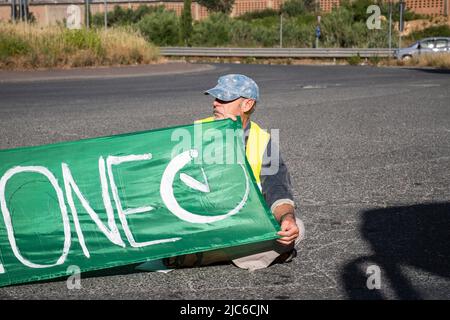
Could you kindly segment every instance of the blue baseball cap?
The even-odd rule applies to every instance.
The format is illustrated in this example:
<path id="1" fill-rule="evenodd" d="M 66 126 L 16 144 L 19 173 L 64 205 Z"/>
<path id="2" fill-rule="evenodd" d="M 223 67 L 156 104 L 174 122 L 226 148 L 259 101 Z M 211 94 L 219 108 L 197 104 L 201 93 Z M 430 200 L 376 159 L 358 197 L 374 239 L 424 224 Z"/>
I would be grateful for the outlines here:
<path id="1" fill-rule="evenodd" d="M 248 77 L 244 75 L 238 74 L 229 74 L 220 77 L 216 86 L 215 87 L 204 92 L 206 94 L 212 95 L 214 97 L 224 101 L 231 101 L 242 97 L 259 101 L 259 90 L 258 86 L 255 81 Z"/>

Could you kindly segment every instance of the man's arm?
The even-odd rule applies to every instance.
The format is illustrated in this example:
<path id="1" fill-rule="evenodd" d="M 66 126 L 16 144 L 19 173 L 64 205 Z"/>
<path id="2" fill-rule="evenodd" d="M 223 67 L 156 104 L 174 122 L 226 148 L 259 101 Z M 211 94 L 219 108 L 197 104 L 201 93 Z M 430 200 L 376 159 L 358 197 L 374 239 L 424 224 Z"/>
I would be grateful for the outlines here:
<path id="1" fill-rule="evenodd" d="M 272 141 L 269 141 L 263 161 L 263 166 L 261 172 L 261 180 L 262 192 L 267 203 L 276 219 L 280 224 L 281 230 L 278 234 L 282 237 L 276 241 L 284 245 L 291 245 L 299 235 L 299 229 L 296 223 L 295 216 L 295 204 L 293 200 L 292 189 L 289 172 L 279 152 L 278 145 L 274 144 L 272 146 Z M 278 157 L 278 170 L 269 169 L 271 165 L 271 159 L 272 155 Z"/>

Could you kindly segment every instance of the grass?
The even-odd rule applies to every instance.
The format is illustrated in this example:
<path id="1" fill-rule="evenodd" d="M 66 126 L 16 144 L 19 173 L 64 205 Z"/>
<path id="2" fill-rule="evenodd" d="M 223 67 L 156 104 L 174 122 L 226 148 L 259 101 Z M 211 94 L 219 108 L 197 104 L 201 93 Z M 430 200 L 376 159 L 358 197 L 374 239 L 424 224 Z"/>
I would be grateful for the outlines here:
<path id="1" fill-rule="evenodd" d="M 409 61 L 405 62 L 406 65 L 424 67 L 432 67 L 444 69 L 450 69 L 450 54 L 448 53 L 435 53 L 433 54 L 422 54 L 418 56 L 411 58 Z"/>
<path id="2" fill-rule="evenodd" d="M 42 28 L 33 25 L 21 24 L 0 23 L 0 69 L 19 69 L 42 68 L 99 66 L 110 65 L 145 64 L 156 62 L 160 59 L 159 49 L 146 41 L 138 32 L 129 28 L 111 28 L 106 31 L 102 29 L 91 29 L 69 30 L 61 26 L 46 27 Z"/>

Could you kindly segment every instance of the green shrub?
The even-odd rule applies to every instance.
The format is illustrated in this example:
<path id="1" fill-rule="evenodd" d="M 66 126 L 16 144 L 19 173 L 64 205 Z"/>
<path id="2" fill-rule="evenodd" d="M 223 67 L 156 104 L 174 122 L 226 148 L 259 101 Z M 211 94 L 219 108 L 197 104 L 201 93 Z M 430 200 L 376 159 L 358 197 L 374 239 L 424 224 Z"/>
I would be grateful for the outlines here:
<path id="1" fill-rule="evenodd" d="M 220 13 L 228 14 L 231 13 L 235 0 L 197 0 L 196 2 L 200 5 L 206 7 L 209 12 Z"/>
<path id="2" fill-rule="evenodd" d="M 135 10 L 129 8 L 125 9 L 117 5 L 116 5 L 112 11 L 107 13 L 107 26 L 125 26 L 134 24 L 138 22 L 146 15 L 151 13 L 164 11 L 165 9 L 163 5 L 157 6 L 153 6 L 141 5 Z M 92 22 L 94 26 L 100 27 L 104 26 L 104 13 L 96 13 L 93 17 Z"/>
<path id="3" fill-rule="evenodd" d="M 13 35 L 6 33 L 0 33 L 0 59 L 3 59 L 14 56 L 27 54 L 31 49 L 30 45 L 23 39 Z"/>
<path id="4" fill-rule="evenodd" d="M 315 40 L 315 27 L 313 24 L 309 24 L 299 23 L 297 19 L 287 19 L 284 25 L 283 30 L 283 47 L 312 47 Z"/>
<path id="5" fill-rule="evenodd" d="M 245 64 L 255 64 L 257 63 L 257 59 L 254 57 L 245 57 L 243 60 Z"/>
<path id="6" fill-rule="evenodd" d="M 279 30 L 276 28 L 268 28 L 264 26 L 258 25 L 254 26 L 252 26 L 252 35 L 255 40 L 255 41 L 259 46 L 268 47 L 273 47 L 279 45 Z"/>
<path id="7" fill-rule="evenodd" d="M 321 23 L 321 39 L 320 39 L 324 46 L 331 47 L 351 47 L 356 43 L 355 35 L 353 27 L 353 18 L 352 14 L 348 9 L 344 8 L 339 8 L 324 16 Z"/>
<path id="8" fill-rule="evenodd" d="M 252 20 L 251 23 L 252 25 L 257 26 L 262 26 L 268 28 L 273 28 L 278 29 L 279 27 L 280 21 L 280 17 L 278 16 L 268 16 L 268 17 L 257 19 Z"/>
<path id="9" fill-rule="evenodd" d="M 194 32 L 192 37 L 192 41 L 193 45 L 200 46 L 221 46 L 229 44 L 231 37 L 231 19 L 226 14 L 220 13 L 213 13 L 207 18 L 201 21 L 194 24 Z"/>
<path id="10" fill-rule="evenodd" d="M 159 46 L 169 46 L 178 45 L 180 42 L 180 36 L 179 19 L 174 11 L 156 11 L 145 16 L 138 22 L 136 26 L 143 36 L 149 41 Z"/>
<path id="11" fill-rule="evenodd" d="M 352 13 L 352 17 L 351 18 L 353 22 L 365 22 L 369 16 L 369 14 L 367 14 L 367 8 L 371 5 L 376 5 L 380 6 L 382 1 L 378 0 L 345 0 L 341 2 L 341 6 L 335 10 L 339 10 L 344 9 L 344 10 Z"/>
<path id="12" fill-rule="evenodd" d="M 371 65 L 378 66 L 378 65 L 382 60 L 383 59 L 378 56 L 372 56 L 374 57 L 369 57 L 369 62 Z"/>
<path id="13" fill-rule="evenodd" d="M 161 12 L 165 10 L 165 8 L 163 5 L 155 6 L 140 5 L 133 13 L 133 22 L 136 23 L 140 21 L 143 17 L 151 13 L 156 12 Z"/>
<path id="14" fill-rule="evenodd" d="M 298 24 L 308 24 L 316 26 L 317 18 L 315 15 L 307 13 L 299 16 L 289 18 L 296 22 Z"/>
<path id="15" fill-rule="evenodd" d="M 347 57 L 347 62 L 351 65 L 358 65 L 360 64 L 362 59 L 361 58 L 359 54 L 359 52 L 356 56 L 352 56 L 348 58 Z"/>
<path id="16" fill-rule="evenodd" d="M 255 45 L 259 47 L 273 47 L 279 45 L 280 38 L 279 32 L 280 20 L 279 16 L 266 16 L 268 17 L 252 20 L 250 23 L 251 37 Z"/>
<path id="17" fill-rule="evenodd" d="M 388 47 L 388 21 L 381 21 L 381 29 L 367 29 L 366 20 L 359 21 L 359 18 L 355 18 L 355 13 L 351 11 L 345 6 L 335 9 L 330 13 L 324 16 L 322 20 L 321 27 L 322 34 L 320 39 L 322 46 L 329 47 L 340 47 L 344 48 L 359 47 L 375 48 L 378 47 Z M 398 37 L 397 31 L 393 30 L 392 33 L 392 46 L 396 45 Z"/>
<path id="18" fill-rule="evenodd" d="M 281 7 L 281 11 L 282 13 L 292 17 L 304 14 L 306 10 L 305 5 L 303 0 L 289 0 L 285 2 L 284 2 Z"/>
<path id="19" fill-rule="evenodd" d="M 95 51 L 101 51 L 101 42 L 100 38 L 98 34 L 95 30 L 87 29 L 72 30 L 64 29 L 62 34 L 64 43 L 69 47 L 71 47 L 77 50 L 88 49 L 92 49 Z"/>
<path id="20" fill-rule="evenodd" d="M 252 27 L 251 23 L 244 20 L 237 19 L 232 22 L 230 26 L 231 27 L 230 34 L 230 44 L 234 46 L 243 47 L 254 47 L 258 45 L 253 36 Z"/>
<path id="21" fill-rule="evenodd" d="M 309 14 L 315 13 L 319 8 L 318 0 L 288 0 L 282 4 L 281 9 L 280 7 L 281 12 L 282 12 L 288 16 L 293 17 Z"/>
<path id="22" fill-rule="evenodd" d="M 133 10 L 129 8 L 125 9 L 117 5 L 116 4 L 113 11 L 109 14 L 108 15 L 108 24 L 112 26 L 113 25 L 128 25 L 132 23 L 133 23 Z"/>
<path id="23" fill-rule="evenodd" d="M 263 9 L 265 10 L 247 12 L 237 17 L 237 19 L 241 20 L 252 21 L 250 20 L 260 19 L 268 17 L 278 17 L 279 15 L 279 11 L 273 9 L 267 8 L 269 9 Z"/>
<path id="24" fill-rule="evenodd" d="M 364 31 L 362 41 L 360 41 L 359 47 L 376 48 L 389 48 L 389 26 L 387 21 L 382 21 L 381 25 L 381 29 L 374 29 L 370 30 L 366 28 Z M 398 47 L 398 38 L 399 38 L 397 30 L 393 29 L 392 31 L 391 44 L 392 47 Z"/>
<path id="25" fill-rule="evenodd" d="M 424 29 L 420 31 L 416 31 L 412 33 L 408 37 L 409 40 L 415 41 L 428 37 L 434 37 L 439 36 L 450 37 L 450 26 L 448 25 L 440 25 L 438 26 L 434 26 Z"/>

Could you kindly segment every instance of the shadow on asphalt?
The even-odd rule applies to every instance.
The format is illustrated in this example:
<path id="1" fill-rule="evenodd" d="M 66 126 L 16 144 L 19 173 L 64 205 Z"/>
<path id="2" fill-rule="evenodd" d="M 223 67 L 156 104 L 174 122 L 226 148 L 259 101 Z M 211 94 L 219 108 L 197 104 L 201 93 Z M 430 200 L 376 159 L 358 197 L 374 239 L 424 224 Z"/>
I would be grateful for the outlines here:
<path id="1" fill-rule="evenodd" d="M 441 74 L 446 74 L 450 75 L 450 69 L 443 69 L 425 68 L 407 68 L 410 70 L 419 71 L 428 73 Z"/>
<path id="2" fill-rule="evenodd" d="M 147 273 L 152 271 L 145 271 L 136 269 L 136 267 L 142 263 L 134 263 L 132 264 L 90 271 L 81 272 L 81 278 L 83 279 L 114 276 L 125 275 L 140 273 Z M 238 246 L 230 247 L 231 252 L 227 252 L 230 257 L 233 253 L 237 257 L 253 254 L 268 250 L 268 248 L 272 248 L 272 240 Z M 49 283 L 65 281 L 69 280 L 69 275 L 59 277 L 21 283 L 10 285 L 13 286 L 23 286 L 35 284 Z M 185 268 L 192 268 L 232 264 L 229 260 L 214 260 L 201 266 L 191 266 Z M 214 257 L 214 253 L 218 252 L 219 253 L 223 250 L 227 250 L 228 248 L 223 249 L 214 250 L 210 251 Z M 183 266 L 178 268 L 184 268 Z"/>
<path id="3" fill-rule="evenodd" d="M 358 258 L 345 265 L 342 271 L 342 280 L 347 294 L 350 299 L 384 299 L 382 292 L 385 284 L 389 283 L 398 299 L 420 299 L 424 298 L 420 292 L 402 271 L 402 267 L 413 267 L 434 275 L 450 278 L 450 202 L 444 202 L 407 206 L 391 207 L 383 209 L 375 209 L 362 212 L 361 236 L 370 244 L 373 255 Z M 381 271 L 381 290 L 368 290 L 366 283 L 372 273 L 366 274 L 366 268 L 370 265 L 377 265 Z"/>
<path id="4" fill-rule="evenodd" d="M 134 269 L 141 263 L 133 264 L 115 267 L 90 271 L 82 272 L 81 277 L 86 279 L 89 278 L 104 277 L 122 275 L 145 272 L 146 271 L 141 271 Z M 27 282 L 9 285 L 17 287 L 30 285 L 37 284 L 51 283 L 63 281 L 67 281 L 69 275 L 53 278 Z"/>

